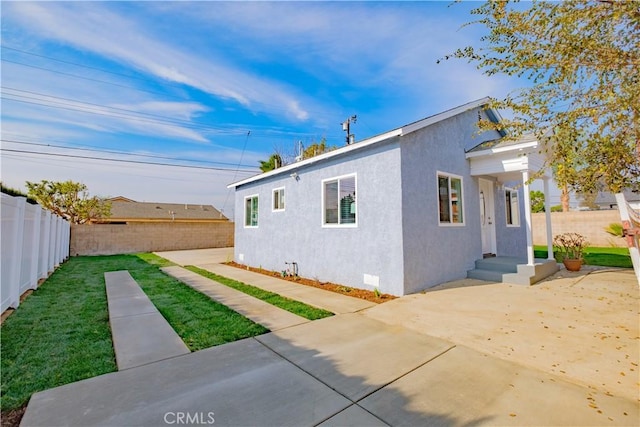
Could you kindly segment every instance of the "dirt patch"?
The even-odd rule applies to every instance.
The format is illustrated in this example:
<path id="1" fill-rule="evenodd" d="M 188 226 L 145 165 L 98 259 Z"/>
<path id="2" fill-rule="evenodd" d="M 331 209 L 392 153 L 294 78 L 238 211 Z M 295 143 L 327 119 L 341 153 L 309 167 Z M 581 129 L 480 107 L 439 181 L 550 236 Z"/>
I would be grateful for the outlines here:
<path id="1" fill-rule="evenodd" d="M 338 284 L 310 279 L 297 276 L 283 276 L 278 272 L 252 267 L 237 263 L 232 261 L 223 264 L 235 267 L 292 282 L 307 286 L 310 286 L 340 294 L 362 299 L 378 304 L 393 300 L 398 297 L 388 294 L 377 294 L 372 291 L 353 288 Z"/>
<path id="2" fill-rule="evenodd" d="M 13 410 L 3 411 L 1 413 L 1 427 L 18 427 L 25 412 L 27 405 Z"/>

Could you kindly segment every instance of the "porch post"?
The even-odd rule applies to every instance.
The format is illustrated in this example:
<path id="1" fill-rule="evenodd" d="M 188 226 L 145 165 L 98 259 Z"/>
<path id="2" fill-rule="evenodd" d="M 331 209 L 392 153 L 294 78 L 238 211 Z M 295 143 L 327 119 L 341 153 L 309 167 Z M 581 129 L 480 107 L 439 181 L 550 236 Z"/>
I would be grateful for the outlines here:
<path id="1" fill-rule="evenodd" d="M 553 253 L 553 238 L 551 216 L 551 206 L 549 192 L 549 177 L 544 176 L 543 181 L 544 186 L 543 189 L 545 197 L 545 211 L 546 231 L 546 235 L 548 254 L 547 260 L 555 260 Z"/>
<path id="2" fill-rule="evenodd" d="M 525 169 L 522 173 L 523 180 L 525 216 L 525 221 L 527 244 L 527 265 L 534 266 L 534 254 L 532 236 L 532 220 L 530 200 L 530 187 L 528 182 L 529 178 L 529 171 Z"/>

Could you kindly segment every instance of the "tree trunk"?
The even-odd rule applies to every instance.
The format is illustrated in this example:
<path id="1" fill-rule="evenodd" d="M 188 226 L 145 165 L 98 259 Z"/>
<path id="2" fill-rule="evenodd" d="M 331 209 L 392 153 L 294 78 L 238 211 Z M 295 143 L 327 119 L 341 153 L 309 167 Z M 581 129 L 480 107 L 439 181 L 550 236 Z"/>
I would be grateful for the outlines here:
<path id="1" fill-rule="evenodd" d="M 561 193 L 561 200 L 562 212 L 569 212 L 570 199 L 570 195 L 568 185 L 567 186 L 566 184 L 562 186 Z"/>

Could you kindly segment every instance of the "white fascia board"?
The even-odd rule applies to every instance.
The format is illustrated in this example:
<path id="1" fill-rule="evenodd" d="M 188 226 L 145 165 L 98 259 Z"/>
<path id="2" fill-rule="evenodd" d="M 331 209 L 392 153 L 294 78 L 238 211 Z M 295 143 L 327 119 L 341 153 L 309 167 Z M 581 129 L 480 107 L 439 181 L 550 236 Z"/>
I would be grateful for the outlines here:
<path id="1" fill-rule="evenodd" d="M 366 147 L 391 138 L 397 136 L 401 136 L 401 129 L 399 128 L 343 147 L 337 149 L 317 156 L 281 167 L 268 172 L 259 174 L 228 185 L 227 188 L 233 188 L 270 177 L 285 173 L 289 171 L 294 171 L 299 168 L 319 162 L 330 158 L 361 149 Z"/>
<path id="2" fill-rule="evenodd" d="M 481 99 L 471 102 L 455 108 L 418 121 L 401 128 L 402 132 L 402 135 L 406 135 L 436 123 L 458 115 L 472 109 L 488 104 L 490 100 L 489 96 Z M 496 112 L 497 117 L 501 117 L 496 110 L 492 110 Z"/>
<path id="3" fill-rule="evenodd" d="M 479 157 L 490 156 L 492 155 L 506 153 L 514 151 L 519 151 L 527 149 L 534 149 L 538 147 L 538 141 L 533 141 L 529 142 L 523 143 L 500 147 L 466 153 L 465 157 L 468 159 Z"/>
<path id="4" fill-rule="evenodd" d="M 353 151 L 378 143 L 396 136 L 403 136 L 444 120 L 465 112 L 471 109 L 487 105 L 490 101 L 490 97 L 486 97 L 477 100 L 413 123 L 387 132 L 340 148 L 324 154 L 320 155 L 273 170 L 266 173 L 262 173 L 228 185 L 227 188 L 233 188 L 298 169 L 305 166 Z M 499 113 L 495 110 L 491 110 L 499 117 Z"/>

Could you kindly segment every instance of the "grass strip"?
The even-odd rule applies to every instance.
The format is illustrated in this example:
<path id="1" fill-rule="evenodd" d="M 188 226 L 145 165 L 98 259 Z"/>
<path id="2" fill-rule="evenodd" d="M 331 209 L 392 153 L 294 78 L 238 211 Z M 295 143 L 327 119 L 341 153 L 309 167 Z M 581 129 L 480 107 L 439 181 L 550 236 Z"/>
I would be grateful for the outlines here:
<path id="1" fill-rule="evenodd" d="M 33 393 L 117 370 L 109 322 L 104 273 L 108 271 L 128 270 L 154 304 L 192 351 L 261 334 L 269 330 L 159 271 L 159 266 L 169 265 L 167 261 L 152 254 L 71 257 L 35 291 L 21 303 L 20 307 L 3 322 L 1 330 L 1 407 L 3 412 L 23 406 Z"/>
<path id="2" fill-rule="evenodd" d="M 260 288 L 218 275 L 209 271 L 193 266 L 186 266 L 185 268 L 200 275 L 237 290 L 259 299 L 297 315 L 310 320 L 316 320 L 334 315 L 333 313 L 325 310 L 310 306 L 304 303 L 284 297 L 278 294 L 264 290 Z"/>
<path id="3" fill-rule="evenodd" d="M 632 268 L 632 263 L 628 248 L 619 248 L 587 247 L 584 252 L 583 256 L 585 264 L 602 266 L 628 268 Z M 534 248 L 534 255 L 538 258 L 547 258 L 548 252 L 546 246 L 540 246 L 536 245 Z M 559 258 L 556 254 L 556 260 L 560 263 Z"/>
<path id="4" fill-rule="evenodd" d="M 33 393 L 117 370 L 109 325 L 107 303 L 103 273 L 109 269 L 119 269 L 119 262 L 115 260 L 97 260 L 93 257 L 74 257 L 65 262 L 4 321 L 1 329 L 2 411 L 13 409 L 25 404 Z"/>
<path id="5" fill-rule="evenodd" d="M 268 329 L 248 319 L 234 311 L 162 272 L 159 267 L 169 265 L 166 260 L 153 254 L 147 253 L 134 255 L 120 255 L 127 258 L 126 268 L 137 282 L 145 293 L 190 349 L 194 351 L 266 333 Z"/>

